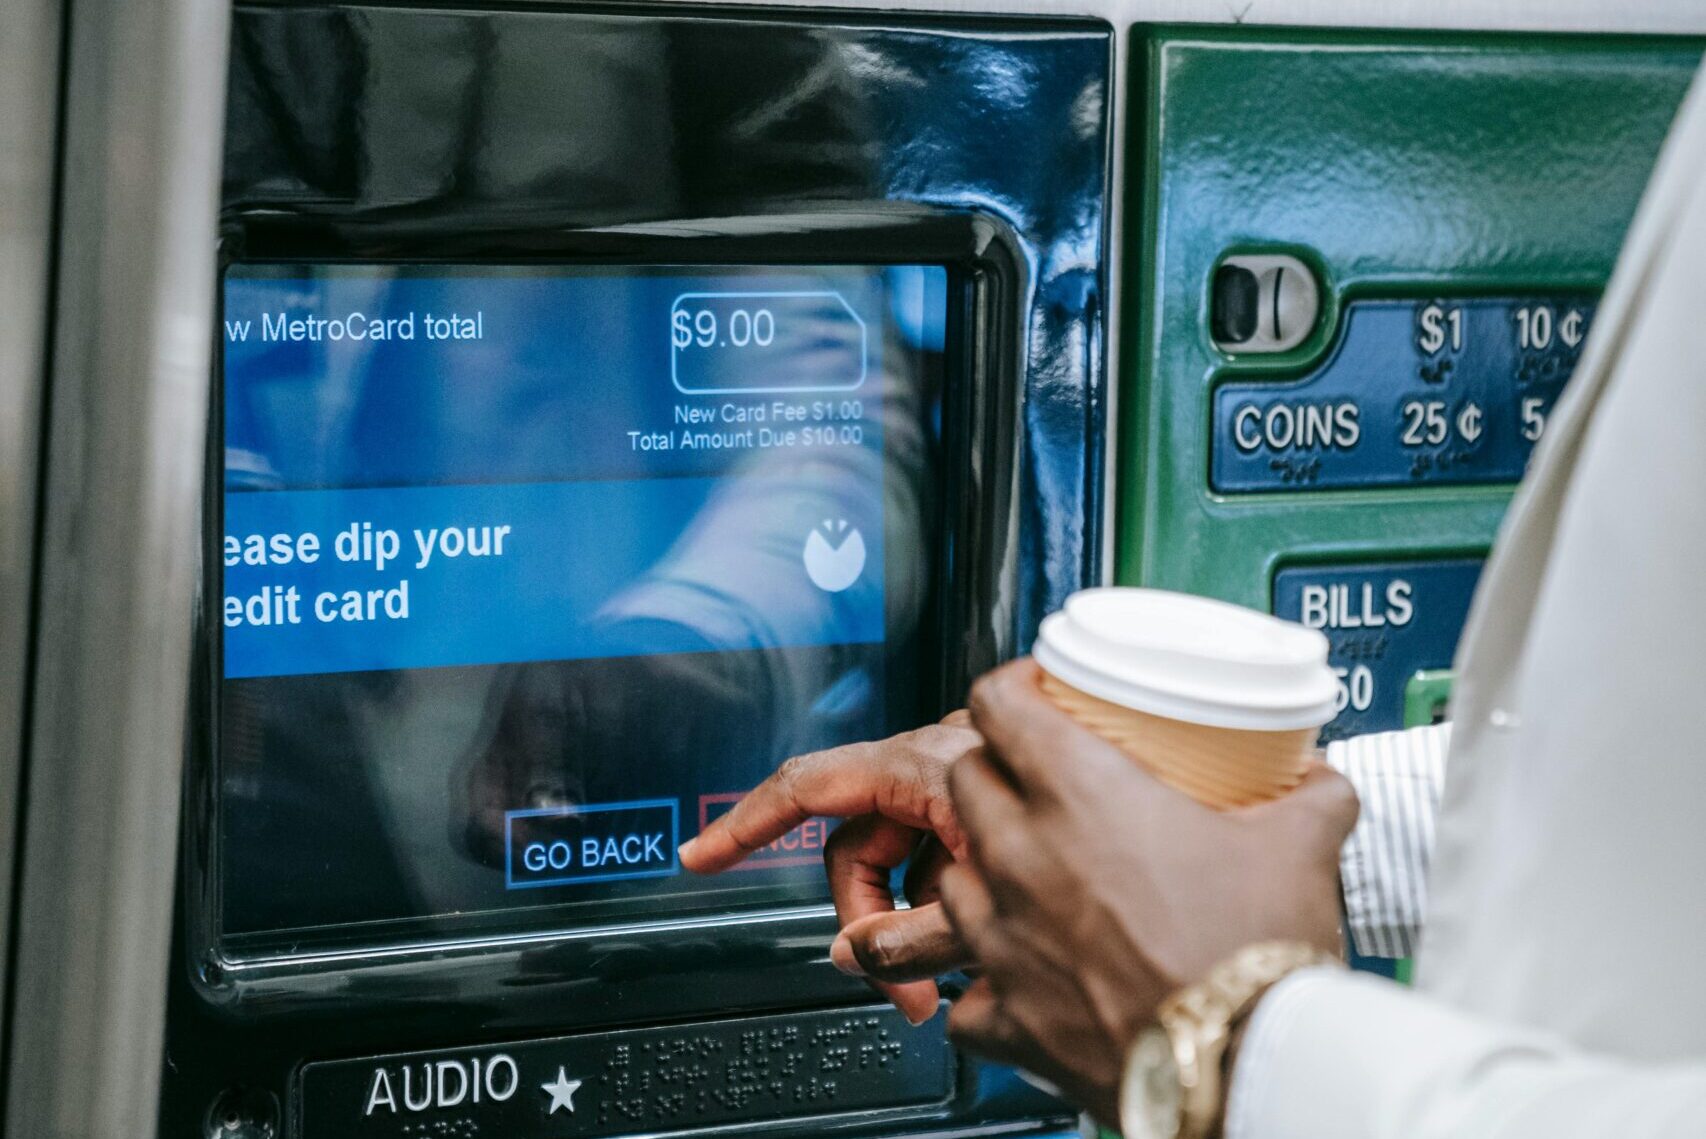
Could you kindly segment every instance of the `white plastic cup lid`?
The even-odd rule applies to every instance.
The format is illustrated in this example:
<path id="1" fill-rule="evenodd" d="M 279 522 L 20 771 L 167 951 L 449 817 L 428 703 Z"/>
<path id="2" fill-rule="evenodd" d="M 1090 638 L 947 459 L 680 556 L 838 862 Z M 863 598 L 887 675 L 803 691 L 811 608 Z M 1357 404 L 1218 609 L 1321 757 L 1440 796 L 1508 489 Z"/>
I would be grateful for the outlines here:
<path id="1" fill-rule="evenodd" d="M 1334 716 L 1338 682 L 1327 662 L 1329 642 L 1320 632 L 1259 612 L 1212 599 L 1155 589 L 1111 587 L 1080 591 L 1043 621 L 1032 653 L 1040 666 L 1059 680 L 1088 695 L 1132 709 L 1180 721 L 1221 728 L 1281 731 L 1323 726 Z"/>

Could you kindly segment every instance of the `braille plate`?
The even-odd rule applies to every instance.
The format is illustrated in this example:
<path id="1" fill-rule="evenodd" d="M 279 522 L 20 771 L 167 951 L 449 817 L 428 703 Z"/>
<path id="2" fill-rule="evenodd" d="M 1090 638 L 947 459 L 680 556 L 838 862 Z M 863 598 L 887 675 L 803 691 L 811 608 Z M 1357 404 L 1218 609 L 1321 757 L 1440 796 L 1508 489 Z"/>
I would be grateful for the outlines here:
<path id="1" fill-rule="evenodd" d="M 294 1135 L 299 1139 L 516 1139 L 648 1134 L 945 1103 L 954 1091 L 954 1061 L 940 1015 L 915 1030 L 890 1006 L 784 1014 L 663 1028 L 651 1028 L 306 1064 L 299 1073 L 294 1100 Z"/>

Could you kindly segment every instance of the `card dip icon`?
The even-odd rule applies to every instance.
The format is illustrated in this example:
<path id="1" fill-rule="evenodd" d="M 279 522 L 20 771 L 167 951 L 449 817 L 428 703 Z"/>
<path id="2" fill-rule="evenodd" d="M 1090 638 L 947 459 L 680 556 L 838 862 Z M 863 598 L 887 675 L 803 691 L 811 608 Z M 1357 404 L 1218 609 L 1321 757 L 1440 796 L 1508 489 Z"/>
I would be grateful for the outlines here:
<path id="1" fill-rule="evenodd" d="M 827 520 L 810 532 L 804 547 L 803 560 L 806 571 L 813 584 L 825 592 L 838 593 L 850 587 L 862 573 L 867 557 L 866 547 L 860 532 L 845 519 Z"/>

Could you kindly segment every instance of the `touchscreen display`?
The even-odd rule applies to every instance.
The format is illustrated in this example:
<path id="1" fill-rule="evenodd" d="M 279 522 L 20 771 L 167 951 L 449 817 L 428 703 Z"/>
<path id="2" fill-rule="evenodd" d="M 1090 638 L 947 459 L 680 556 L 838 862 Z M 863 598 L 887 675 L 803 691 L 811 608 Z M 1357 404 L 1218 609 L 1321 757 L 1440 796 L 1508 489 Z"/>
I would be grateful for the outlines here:
<path id="1" fill-rule="evenodd" d="M 948 276 L 943 267 L 545 266 L 233 264 L 223 284 L 223 488 L 218 540 L 219 723 L 217 736 L 219 928 L 229 941 L 313 943 L 315 934 L 451 933 L 581 921 L 639 920 L 820 899 L 826 820 L 812 820 L 734 873 L 701 881 L 679 869 L 675 848 L 792 754 L 886 734 L 924 719 L 938 508 L 935 490 Z"/>

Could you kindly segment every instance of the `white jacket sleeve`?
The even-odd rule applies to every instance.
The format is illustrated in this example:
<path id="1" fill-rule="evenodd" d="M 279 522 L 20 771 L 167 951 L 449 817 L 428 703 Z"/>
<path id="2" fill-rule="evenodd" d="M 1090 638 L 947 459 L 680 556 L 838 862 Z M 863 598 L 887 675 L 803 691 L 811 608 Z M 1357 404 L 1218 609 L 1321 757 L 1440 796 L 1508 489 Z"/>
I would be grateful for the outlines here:
<path id="1" fill-rule="evenodd" d="M 1706 1058 L 1686 1063 L 1646 1066 L 1585 1055 L 1549 1037 L 1470 1017 L 1417 992 L 1377 978 L 1336 970 L 1311 970 L 1283 981 L 1258 1005 L 1236 1063 L 1228 1106 L 1225 1139 L 1607 1139 L 1665 1139 L 1706 1135 Z"/>

